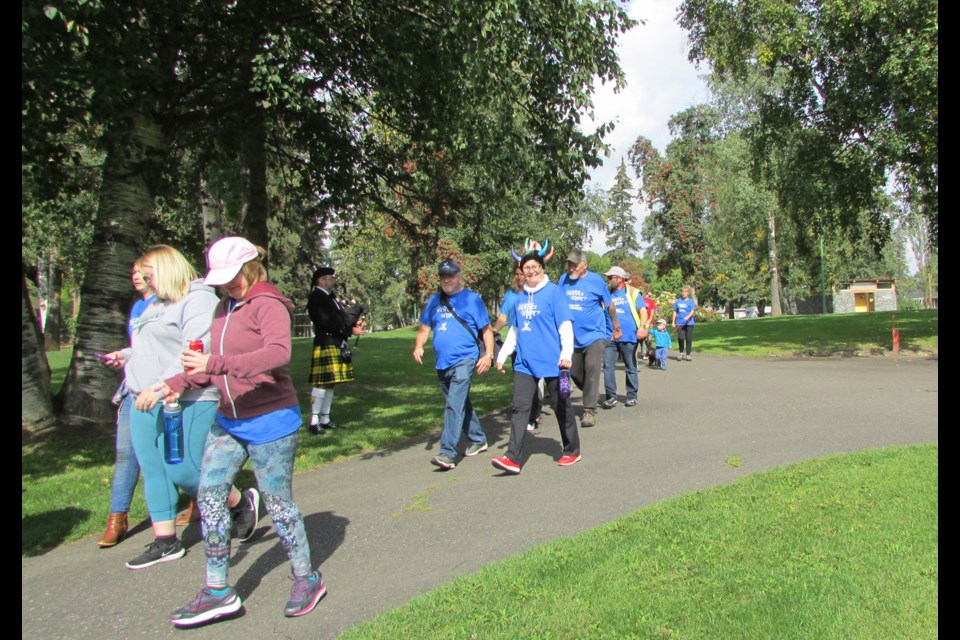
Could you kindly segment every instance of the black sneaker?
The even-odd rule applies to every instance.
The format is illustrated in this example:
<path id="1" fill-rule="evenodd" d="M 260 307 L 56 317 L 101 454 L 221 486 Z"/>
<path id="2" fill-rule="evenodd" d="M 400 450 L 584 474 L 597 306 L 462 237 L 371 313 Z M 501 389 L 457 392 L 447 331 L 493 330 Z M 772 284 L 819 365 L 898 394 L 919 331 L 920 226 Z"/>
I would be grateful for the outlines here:
<path id="1" fill-rule="evenodd" d="M 310 433 L 314 435 L 321 436 L 325 434 L 325 429 L 318 424 L 314 424 L 309 426 Z"/>
<path id="2" fill-rule="evenodd" d="M 196 626 L 237 612 L 242 606 L 241 600 L 233 587 L 227 587 L 225 595 L 214 595 L 208 587 L 204 587 L 190 603 L 170 614 L 170 618 L 173 625 L 182 628 Z"/>
<path id="3" fill-rule="evenodd" d="M 231 510 L 233 533 L 241 542 L 245 542 L 249 540 L 255 531 L 259 518 L 259 511 L 260 495 L 257 489 L 251 488 L 242 492 L 242 499 L 240 503 Z"/>
<path id="4" fill-rule="evenodd" d="M 611 409 L 618 404 L 617 398 L 613 397 L 607 399 L 600 403 L 600 406 L 604 409 Z"/>
<path id="5" fill-rule="evenodd" d="M 175 538 L 171 541 L 164 541 L 157 539 L 147 545 L 145 551 L 125 564 L 128 569 L 135 570 L 144 569 L 159 563 L 167 562 L 177 560 L 185 555 L 185 551 L 179 539 Z"/>

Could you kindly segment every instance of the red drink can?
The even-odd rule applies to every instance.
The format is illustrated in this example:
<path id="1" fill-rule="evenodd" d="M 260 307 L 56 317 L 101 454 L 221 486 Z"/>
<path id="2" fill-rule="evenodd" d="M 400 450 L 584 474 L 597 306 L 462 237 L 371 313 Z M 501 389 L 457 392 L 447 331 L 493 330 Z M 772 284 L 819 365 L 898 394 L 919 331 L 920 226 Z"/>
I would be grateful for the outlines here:
<path id="1" fill-rule="evenodd" d="M 204 349 L 204 345 L 202 340 L 190 340 L 187 346 L 188 350 L 202 353 Z"/>

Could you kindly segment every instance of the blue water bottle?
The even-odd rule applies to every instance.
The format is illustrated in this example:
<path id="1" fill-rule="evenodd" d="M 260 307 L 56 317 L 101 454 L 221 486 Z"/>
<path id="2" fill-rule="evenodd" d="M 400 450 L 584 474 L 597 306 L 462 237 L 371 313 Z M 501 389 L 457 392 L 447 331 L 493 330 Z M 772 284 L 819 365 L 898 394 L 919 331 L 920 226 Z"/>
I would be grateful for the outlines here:
<path id="1" fill-rule="evenodd" d="M 182 407 L 175 401 L 163 404 L 164 430 L 164 459 L 169 464 L 180 464 L 183 460 L 183 451 L 184 439 Z"/>

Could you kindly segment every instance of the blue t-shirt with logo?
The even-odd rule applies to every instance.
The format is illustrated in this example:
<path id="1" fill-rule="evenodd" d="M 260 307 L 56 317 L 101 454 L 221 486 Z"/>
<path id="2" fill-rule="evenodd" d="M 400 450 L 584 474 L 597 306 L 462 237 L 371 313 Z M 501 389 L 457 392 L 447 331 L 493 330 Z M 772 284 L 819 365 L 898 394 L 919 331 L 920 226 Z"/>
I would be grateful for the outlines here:
<path id="1" fill-rule="evenodd" d="M 602 277 L 593 272 L 587 271 L 582 278 L 571 279 L 568 274 L 563 274 L 557 283 L 566 296 L 569 308 L 573 315 L 574 341 L 575 348 L 585 348 L 598 340 L 609 338 L 605 316 L 609 315 L 607 310 L 611 300 L 607 286 Z"/>
<path id="2" fill-rule="evenodd" d="M 525 292 L 519 293 L 513 325 L 516 329 L 517 339 L 517 355 L 514 365 L 514 370 L 538 378 L 559 376 L 559 362 L 561 350 L 559 327 L 564 321 L 573 320 L 573 315 L 569 308 L 566 297 L 557 285 L 548 282 L 544 287 L 533 293 Z"/>
<path id="3" fill-rule="evenodd" d="M 431 328 L 433 332 L 433 346 L 436 358 L 436 369 L 443 370 L 450 368 L 467 358 L 477 360 L 480 354 L 474 335 L 481 339 L 480 330 L 490 324 L 489 315 L 479 295 L 467 289 L 463 289 L 449 298 L 449 304 L 473 332 L 472 336 L 467 330 L 440 301 L 440 293 L 434 294 L 428 302 L 420 318 L 421 323 Z"/>
<path id="4" fill-rule="evenodd" d="M 674 309 L 677 313 L 676 322 L 677 326 L 690 325 L 695 325 L 695 317 L 691 314 L 689 321 L 685 321 L 686 316 L 694 311 L 696 307 L 696 302 L 691 298 L 678 298 L 674 304 Z"/>
<path id="5" fill-rule="evenodd" d="M 616 342 L 625 343 L 637 343 L 636 333 L 638 328 L 634 319 L 633 313 L 629 310 L 632 303 L 629 298 L 627 286 L 611 293 L 611 298 L 616 307 L 617 315 L 622 333 L 621 338 Z M 646 303 L 641 295 L 635 290 L 631 290 L 636 296 L 635 308 L 639 311 L 646 308 Z M 608 321 L 608 329 L 612 330 L 612 321 Z M 610 314 L 605 314 L 608 319 Z"/>
<path id="6" fill-rule="evenodd" d="M 503 301 L 498 312 L 506 317 L 506 326 L 511 326 L 515 324 L 516 307 L 519 296 L 516 290 L 510 289 L 504 295 Z"/>

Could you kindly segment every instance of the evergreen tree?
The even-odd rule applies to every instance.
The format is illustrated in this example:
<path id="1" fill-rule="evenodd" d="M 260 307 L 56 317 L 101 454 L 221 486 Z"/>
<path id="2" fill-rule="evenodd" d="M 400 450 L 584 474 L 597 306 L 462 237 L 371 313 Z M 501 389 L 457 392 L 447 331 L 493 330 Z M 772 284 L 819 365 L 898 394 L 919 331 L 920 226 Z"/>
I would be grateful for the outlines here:
<path id="1" fill-rule="evenodd" d="M 622 262 L 640 250 L 635 228 L 636 218 L 632 211 L 634 197 L 631 192 L 632 184 L 627 172 L 625 161 L 621 157 L 621 163 L 616 174 L 614 184 L 608 192 L 609 206 L 605 222 L 607 237 L 607 246 L 612 248 L 608 255 L 615 265 Z"/>

